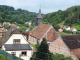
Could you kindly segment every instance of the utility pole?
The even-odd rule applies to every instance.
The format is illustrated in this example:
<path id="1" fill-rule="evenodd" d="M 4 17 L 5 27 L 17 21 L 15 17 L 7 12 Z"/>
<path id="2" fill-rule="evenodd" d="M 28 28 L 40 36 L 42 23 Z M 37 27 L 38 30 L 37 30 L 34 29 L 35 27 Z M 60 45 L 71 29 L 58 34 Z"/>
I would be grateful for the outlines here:
<path id="1" fill-rule="evenodd" d="M 6 55 L 5 60 L 7 60 L 7 52 Z"/>
<path id="2" fill-rule="evenodd" d="M 19 60 L 21 60 L 21 53 L 19 56 Z"/>

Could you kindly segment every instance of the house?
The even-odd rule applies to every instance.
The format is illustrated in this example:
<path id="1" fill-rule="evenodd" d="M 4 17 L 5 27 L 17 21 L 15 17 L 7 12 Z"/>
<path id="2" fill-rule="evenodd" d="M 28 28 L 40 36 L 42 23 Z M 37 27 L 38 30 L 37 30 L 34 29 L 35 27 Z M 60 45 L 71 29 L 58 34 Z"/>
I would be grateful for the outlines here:
<path id="1" fill-rule="evenodd" d="M 73 32 L 76 32 L 77 30 L 77 29 L 72 27 L 70 30 Z"/>
<path id="2" fill-rule="evenodd" d="M 78 59 L 75 55 L 70 49 L 62 37 L 56 33 L 56 32 L 52 26 L 47 24 L 39 24 L 38 26 L 34 27 L 34 29 L 30 32 L 29 33 L 29 37 L 28 41 L 33 44 L 36 44 L 37 42 L 37 38 L 40 44 L 43 38 L 46 38 L 48 45 L 49 43 L 49 48 L 50 52 L 62 54 L 65 56 L 72 56 L 70 57 L 74 60 Z"/>
<path id="3" fill-rule="evenodd" d="M 25 22 L 25 24 L 31 25 L 32 23 L 30 20 L 29 22 Z"/>
<path id="4" fill-rule="evenodd" d="M 33 50 L 32 46 L 28 43 L 26 38 L 23 34 L 19 32 L 19 30 L 14 27 L 12 27 L 8 30 L 10 31 L 7 31 L 5 36 L 4 37 L 0 39 L 0 44 L 2 47 L 1 46 L 2 50 L 4 50 L 9 53 L 18 57 L 20 57 L 20 55 L 22 59 L 26 60 L 30 60 L 31 55 L 32 57 Z"/>
<path id="5" fill-rule="evenodd" d="M 14 24 L 11 24 L 11 27 L 16 27 L 17 29 L 18 26 Z"/>
<path id="6" fill-rule="evenodd" d="M 27 28 L 26 32 L 30 31 L 30 28 Z"/>
<path id="7" fill-rule="evenodd" d="M 54 40 L 56 40 L 58 36 L 57 34 L 52 26 L 53 25 L 43 24 L 39 24 L 38 26 L 34 27 L 34 29 L 30 32 L 29 33 L 29 37 L 28 41 L 33 44 L 36 44 L 37 42 L 37 38 L 39 41 L 40 43 L 44 37 L 45 38 L 46 38 L 48 43 L 50 43 Z"/>
<path id="8" fill-rule="evenodd" d="M 71 29 L 68 25 L 65 29 L 64 27 L 65 30 L 70 30 Z"/>
<path id="9" fill-rule="evenodd" d="M 69 43 L 65 44 L 67 43 L 63 40 L 66 40 L 64 39 L 60 36 L 58 36 L 58 38 L 49 44 L 49 48 L 50 52 L 53 52 L 54 54 L 57 53 L 62 54 L 66 57 L 69 56 L 74 60 L 78 60 L 78 58 L 76 56 L 71 50 L 67 44 Z M 72 45 L 68 44 L 71 46 L 74 46 Z M 66 38 L 68 38 L 67 36 Z M 71 42 L 70 41 L 70 43 L 71 43 Z M 76 44 L 75 43 L 75 45 L 76 45 Z"/>
<path id="10" fill-rule="evenodd" d="M 60 32 L 64 32 L 63 31 L 61 28 L 57 30 Z"/>
<path id="11" fill-rule="evenodd" d="M 10 22 L 3 22 L 3 26 L 7 25 L 11 25 Z"/>
<path id="12" fill-rule="evenodd" d="M 62 36 L 62 38 L 65 43 L 74 55 L 79 59 L 80 59 L 80 35 L 72 35 L 68 36 Z"/>
<path id="13" fill-rule="evenodd" d="M 4 27 L 0 26 L 0 39 L 4 34 L 5 36 L 6 31 L 7 31 Z"/>

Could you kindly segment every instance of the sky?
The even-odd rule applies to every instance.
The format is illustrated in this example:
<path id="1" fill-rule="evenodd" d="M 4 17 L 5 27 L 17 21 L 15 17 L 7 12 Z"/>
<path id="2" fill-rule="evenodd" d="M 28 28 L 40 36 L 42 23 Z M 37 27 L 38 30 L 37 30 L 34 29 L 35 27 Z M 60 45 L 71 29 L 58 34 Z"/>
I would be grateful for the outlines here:
<path id="1" fill-rule="evenodd" d="M 79 5 L 80 5 L 80 0 L 0 0 L 0 5 L 6 5 L 14 7 L 16 9 L 20 8 L 23 9 L 27 10 L 31 12 L 35 12 L 38 13 L 40 8 L 40 4 L 41 6 L 41 11 L 44 15 L 45 14 L 53 12 L 60 10 L 65 10 L 70 7 L 72 6 Z"/>

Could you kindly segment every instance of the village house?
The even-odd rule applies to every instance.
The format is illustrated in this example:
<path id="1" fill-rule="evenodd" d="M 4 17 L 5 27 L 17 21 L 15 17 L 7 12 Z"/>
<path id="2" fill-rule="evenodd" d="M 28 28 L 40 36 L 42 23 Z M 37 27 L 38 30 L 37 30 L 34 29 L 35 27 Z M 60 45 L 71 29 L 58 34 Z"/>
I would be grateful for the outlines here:
<path id="1" fill-rule="evenodd" d="M 0 25 L 0 39 L 4 34 L 5 36 L 5 34 L 7 30 L 5 28 Z"/>
<path id="2" fill-rule="evenodd" d="M 70 30 L 71 29 L 70 26 L 68 26 L 63 29 L 67 30 Z"/>
<path id="3" fill-rule="evenodd" d="M 11 25 L 10 22 L 3 22 L 3 26 L 7 25 Z"/>
<path id="4" fill-rule="evenodd" d="M 26 38 L 23 34 L 19 32 L 19 30 L 14 27 L 12 27 L 8 30 L 10 31 L 7 31 L 5 36 L 3 36 L 0 40 L 0 45 L 2 50 L 4 50 L 9 53 L 18 57 L 22 56 L 20 57 L 25 60 L 30 60 L 31 55 L 32 57 L 33 51 L 33 47 L 28 43 Z"/>
<path id="5" fill-rule="evenodd" d="M 60 32 L 64 32 L 63 31 L 61 28 L 57 30 Z"/>
<path id="6" fill-rule="evenodd" d="M 25 24 L 31 25 L 32 22 L 30 20 L 29 22 L 25 22 Z"/>
<path id="7" fill-rule="evenodd" d="M 77 31 L 77 29 L 70 26 L 59 25 L 60 27 L 61 28 L 57 31 L 61 31 L 61 29 L 63 29 L 68 30 L 73 32 Z"/>
<path id="8" fill-rule="evenodd" d="M 62 36 L 62 38 L 65 43 L 73 54 L 78 58 L 78 60 L 80 59 L 80 35 L 69 35 L 71 36 L 67 35 L 69 36 Z"/>
<path id="9" fill-rule="evenodd" d="M 20 27 L 14 24 L 11 24 L 11 27 L 17 27 L 15 28 Z"/>
<path id="10" fill-rule="evenodd" d="M 73 32 L 76 32 L 77 30 L 77 29 L 72 27 L 70 30 Z"/>

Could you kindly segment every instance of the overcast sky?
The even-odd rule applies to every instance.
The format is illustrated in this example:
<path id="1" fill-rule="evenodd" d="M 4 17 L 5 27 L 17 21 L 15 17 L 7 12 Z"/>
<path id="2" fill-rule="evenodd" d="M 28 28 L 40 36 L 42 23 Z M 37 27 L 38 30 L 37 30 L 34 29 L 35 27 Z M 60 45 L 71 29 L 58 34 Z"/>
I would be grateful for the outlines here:
<path id="1" fill-rule="evenodd" d="M 0 5 L 5 5 L 12 6 L 16 9 L 20 8 L 23 9 L 27 10 L 31 12 L 37 12 L 38 13 L 40 6 L 41 4 L 41 9 L 42 13 L 46 14 L 49 13 L 54 12 L 60 10 L 65 10 L 69 7 L 77 5 L 80 5 L 80 0 L 0 0 Z"/>

